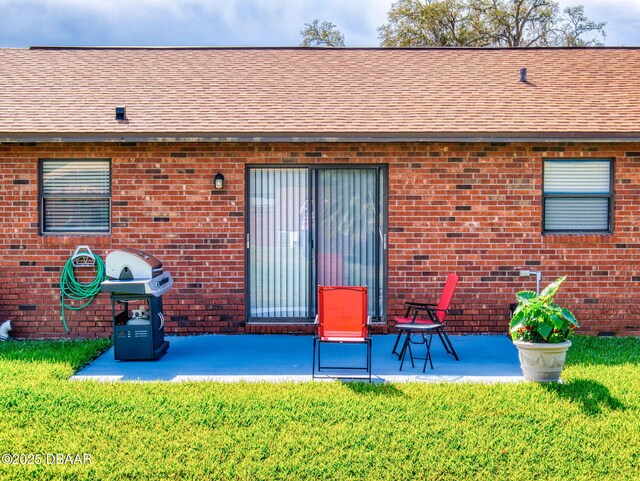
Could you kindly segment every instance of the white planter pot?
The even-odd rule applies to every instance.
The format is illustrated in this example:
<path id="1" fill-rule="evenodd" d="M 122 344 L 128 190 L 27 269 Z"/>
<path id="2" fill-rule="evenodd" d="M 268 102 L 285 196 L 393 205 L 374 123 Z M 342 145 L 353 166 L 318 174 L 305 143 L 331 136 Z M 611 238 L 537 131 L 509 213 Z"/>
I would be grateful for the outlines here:
<path id="1" fill-rule="evenodd" d="M 559 378 L 565 363 L 566 352 L 571 345 L 570 341 L 552 344 L 544 343 L 536 343 L 520 341 L 513 341 L 514 345 L 517 347 L 522 371 L 525 379 L 529 381 L 542 382 L 557 382 Z"/>

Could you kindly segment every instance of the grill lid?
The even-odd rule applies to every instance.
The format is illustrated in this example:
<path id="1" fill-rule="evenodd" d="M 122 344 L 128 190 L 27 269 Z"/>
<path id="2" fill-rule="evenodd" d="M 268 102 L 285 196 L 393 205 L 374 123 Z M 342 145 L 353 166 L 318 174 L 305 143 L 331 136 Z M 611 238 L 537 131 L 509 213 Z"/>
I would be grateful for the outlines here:
<path id="1" fill-rule="evenodd" d="M 110 279 L 121 280 L 148 279 L 158 276 L 163 273 L 162 262 L 152 255 L 142 250 L 125 248 L 126 249 L 115 250 L 108 254 L 105 261 L 106 273 Z"/>

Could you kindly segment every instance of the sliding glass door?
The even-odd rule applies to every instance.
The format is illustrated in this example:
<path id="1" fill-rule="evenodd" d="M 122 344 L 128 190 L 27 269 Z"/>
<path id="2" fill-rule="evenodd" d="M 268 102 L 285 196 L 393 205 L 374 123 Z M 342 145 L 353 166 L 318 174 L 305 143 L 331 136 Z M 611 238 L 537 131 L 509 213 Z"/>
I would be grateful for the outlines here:
<path id="1" fill-rule="evenodd" d="M 247 313 L 249 321 L 307 321 L 315 316 L 317 285 L 367 285 L 369 292 L 369 314 L 377 320 L 384 316 L 384 283 L 386 238 L 384 200 L 386 168 L 382 166 L 348 167 L 314 167 L 248 167 L 247 224 Z"/>

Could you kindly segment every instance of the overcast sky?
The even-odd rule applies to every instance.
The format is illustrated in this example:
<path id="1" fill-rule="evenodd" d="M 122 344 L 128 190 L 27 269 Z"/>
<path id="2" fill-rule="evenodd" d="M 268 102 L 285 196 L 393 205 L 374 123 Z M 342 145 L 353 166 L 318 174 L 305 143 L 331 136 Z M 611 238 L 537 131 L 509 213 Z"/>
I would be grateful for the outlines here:
<path id="1" fill-rule="evenodd" d="M 379 46 L 376 28 L 385 22 L 392 0 L 0 0 L 0 47 L 27 47 L 35 45 L 100 46 L 295 46 L 300 43 L 300 31 L 306 23 L 316 19 L 333 21 L 344 34 L 346 46 Z M 596 21 L 607 21 L 607 46 L 640 46 L 640 0 L 559 0 L 562 6 L 582 4 L 588 17 Z"/>

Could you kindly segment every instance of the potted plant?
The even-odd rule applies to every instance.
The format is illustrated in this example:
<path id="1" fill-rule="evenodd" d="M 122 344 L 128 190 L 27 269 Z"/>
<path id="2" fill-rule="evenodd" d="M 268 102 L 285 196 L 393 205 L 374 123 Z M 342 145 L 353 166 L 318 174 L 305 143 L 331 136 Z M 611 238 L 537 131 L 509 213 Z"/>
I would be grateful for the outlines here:
<path id="1" fill-rule="evenodd" d="M 566 277 L 564 276 L 547 286 L 540 294 L 530 291 L 523 291 L 516 294 L 518 303 L 510 322 L 509 331 L 513 341 L 518 350 L 522 370 L 526 380 L 541 382 L 558 382 L 565 362 L 566 352 L 571 345 L 569 340 L 578 324 L 573 314 L 567 308 L 562 308 L 553 302 L 553 298 Z"/>

